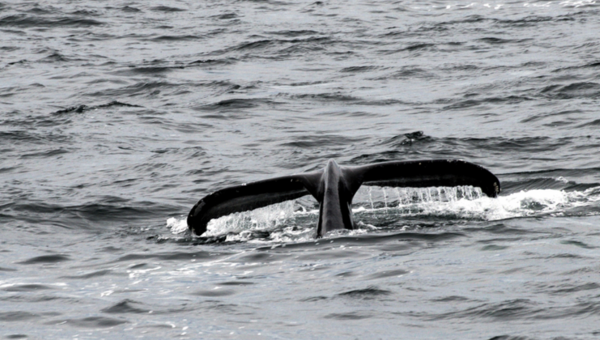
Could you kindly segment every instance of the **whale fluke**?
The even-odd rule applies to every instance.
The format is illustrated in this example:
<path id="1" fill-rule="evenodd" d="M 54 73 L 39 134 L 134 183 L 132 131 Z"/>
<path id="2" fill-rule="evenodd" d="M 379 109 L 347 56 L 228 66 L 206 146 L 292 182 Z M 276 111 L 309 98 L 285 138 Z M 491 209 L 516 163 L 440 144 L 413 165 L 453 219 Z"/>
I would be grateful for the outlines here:
<path id="1" fill-rule="evenodd" d="M 496 197 L 501 190 L 499 179 L 488 170 L 478 165 L 460 160 L 393 161 L 360 166 L 341 167 L 333 160 L 329 160 L 326 167 L 322 170 L 264 180 L 227 188 L 219 190 L 201 199 L 191 210 L 187 219 L 188 226 L 197 236 L 205 233 L 209 220 L 237 212 L 247 211 L 301 197 L 307 195 L 312 195 L 320 204 L 319 222 L 317 228 L 317 237 L 323 236 L 326 232 L 336 229 L 353 229 L 351 206 L 353 197 L 361 185 L 400 187 L 469 186 L 479 187 L 488 197 Z"/>

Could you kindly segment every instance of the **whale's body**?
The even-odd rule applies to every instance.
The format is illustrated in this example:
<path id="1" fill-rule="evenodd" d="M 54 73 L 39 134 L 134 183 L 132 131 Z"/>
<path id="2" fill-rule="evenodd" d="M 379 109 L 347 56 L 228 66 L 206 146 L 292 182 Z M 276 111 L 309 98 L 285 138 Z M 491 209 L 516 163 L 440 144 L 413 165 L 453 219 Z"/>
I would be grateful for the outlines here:
<path id="1" fill-rule="evenodd" d="M 312 195 L 320 204 L 319 219 L 317 229 L 317 238 L 334 229 L 354 229 L 351 206 L 353 197 L 361 185 L 404 187 L 460 186 L 467 185 L 478 187 L 489 197 L 496 197 L 500 190 L 500 184 L 496 176 L 481 166 L 459 160 L 394 161 L 353 167 L 341 167 L 333 160 L 329 160 L 326 166 L 323 170 L 269 179 L 223 189 L 215 192 L 201 199 L 191 210 L 187 219 L 188 226 L 197 236 L 205 233 L 209 220 L 233 213 L 250 210 L 308 195 Z"/>

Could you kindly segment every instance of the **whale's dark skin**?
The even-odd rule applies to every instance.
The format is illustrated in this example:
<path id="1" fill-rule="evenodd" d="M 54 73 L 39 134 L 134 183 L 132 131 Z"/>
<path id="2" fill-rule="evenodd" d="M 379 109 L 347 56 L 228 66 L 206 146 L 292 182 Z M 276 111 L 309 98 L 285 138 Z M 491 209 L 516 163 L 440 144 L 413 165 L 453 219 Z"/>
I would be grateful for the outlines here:
<path id="1" fill-rule="evenodd" d="M 460 186 L 467 185 L 478 187 L 489 197 L 496 197 L 501 190 L 499 181 L 496 176 L 481 166 L 459 160 L 394 161 L 353 167 L 341 167 L 333 160 L 329 160 L 326 166 L 323 170 L 264 180 L 219 190 L 201 199 L 191 210 L 187 219 L 188 226 L 197 236 L 204 233 L 210 220 L 236 212 L 247 211 L 311 194 L 320 204 L 319 219 L 317 229 L 317 237 L 321 237 L 329 231 L 339 229 L 354 229 L 351 206 L 353 197 L 361 185 L 404 187 Z"/>

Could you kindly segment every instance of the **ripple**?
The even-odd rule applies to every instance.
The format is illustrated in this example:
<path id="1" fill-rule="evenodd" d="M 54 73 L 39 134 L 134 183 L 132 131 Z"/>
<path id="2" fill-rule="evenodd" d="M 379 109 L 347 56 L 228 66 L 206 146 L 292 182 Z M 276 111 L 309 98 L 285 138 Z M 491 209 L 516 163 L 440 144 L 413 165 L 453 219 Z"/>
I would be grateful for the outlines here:
<path id="1" fill-rule="evenodd" d="M 117 319 L 99 316 L 95 316 L 93 317 L 89 317 L 78 319 L 68 319 L 62 320 L 68 325 L 83 328 L 108 328 L 124 324 L 129 322 L 121 319 Z M 52 324 L 56 324 L 56 322 L 52 322 Z"/>
<path id="2" fill-rule="evenodd" d="M 384 296 L 392 295 L 391 291 L 379 289 L 374 287 L 369 287 L 369 288 L 353 290 L 337 294 L 337 296 L 350 298 L 357 299 L 375 299 Z"/>
<path id="3" fill-rule="evenodd" d="M 237 293 L 233 290 L 223 289 L 215 289 L 211 290 L 203 290 L 197 291 L 191 294 L 194 295 L 208 297 L 215 297 L 230 296 L 235 294 Z"/>
<path id="4" fill-rule="evenodd" d="M 109 307 L 102 309 L 102 312 L 110 314 L 127 314 L 132 313 L 134 314 L 147 313 L 151 310 L 135 307 L 135 305 L 141 305 L 141 303 L 134 301 L 126 299 L 115 304 Z"/>
<path id="5" fill-rule="evenodd" d="M 12 322 L 27 321 L 40 318 L 42 317 L 40 315 L 28 312 L 20 311 L 12 311 L 10 312 L 0 312 L 0 320 L 6 322 Z"/>
<path id="6" fill-rule="evenodd" d="M 18 262 L 16 263 L 21 264 L 27 264 L 25 265 L 34 264 L 38 264 L 57 263 L 71 260 L 70 256 L 57 254 L 55 255 L 45 255 L 34 257 L 24 261 Z"/>
<path id="7" fill-rule="evenodd" d="M 3 288 L 2 289 L 2 290 L 10 292 L 22 292 L 35 291 L 52 289 L 52 287 L 46 285 L 38 284 L 22 284 L 18 285 L 13 285 Z"/>
<path id="8" fill-rule="evenodd" d="M 325 315 L 324 318 L 328 319 L 343 320 L 359 320 L 371 318 L 373 316 L 371 313 L 362 311 L 355 311 L 357 312 L 337 313 L 333 313 Z"/>
<path id="9" fill-rule="evenodd" d="M 104 22 L 92 19 L 86 19 L 75 17 L 54 17 L 56 18 L 47 17 L 31 16 L 24 14 L 17 14 L 15 15 L 11 15 L 0 18 L 0 26 L 28 28 L 41 27 L 88 27 L 104 25 Z"/>

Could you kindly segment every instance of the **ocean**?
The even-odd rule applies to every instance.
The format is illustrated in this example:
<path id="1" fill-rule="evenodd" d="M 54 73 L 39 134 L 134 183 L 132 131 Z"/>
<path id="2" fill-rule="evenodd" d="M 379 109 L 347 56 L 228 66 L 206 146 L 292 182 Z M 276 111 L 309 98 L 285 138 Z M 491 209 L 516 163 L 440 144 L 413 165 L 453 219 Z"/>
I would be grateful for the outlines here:
<path id="1" fill-rule="evenodd" d="M 171 1 L 0 1 L 0 338 L 16 339 L 599 339 L 600 333 L 600 6 L 595 0 L 477 2 L 436 0 L 412 1 L 273 0 Z M 315 239 L 319 205 L 311 196 L 212 220 L 205 235 L 193 235 L 187 230 L 186 216 L 197 200 L 219 189 L 265 179 L 320 169 L 332 158 L 343 166 L 402 160 L 462 159 L 485 167 L 499 178 L 503 190 L 498 198 L 489 198 L 473 187 L 395 188 L 361 187 L 352 206 L 357 229 L 337 231 Z"/>

